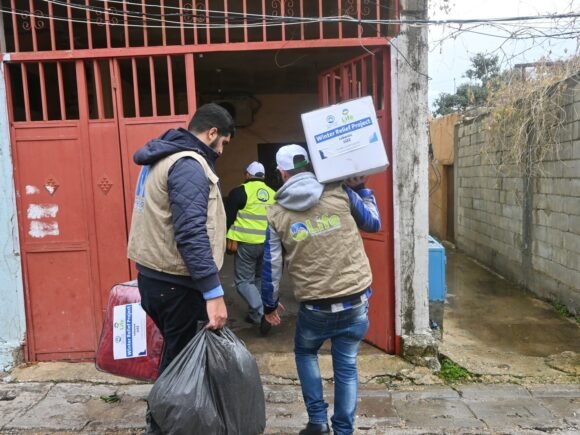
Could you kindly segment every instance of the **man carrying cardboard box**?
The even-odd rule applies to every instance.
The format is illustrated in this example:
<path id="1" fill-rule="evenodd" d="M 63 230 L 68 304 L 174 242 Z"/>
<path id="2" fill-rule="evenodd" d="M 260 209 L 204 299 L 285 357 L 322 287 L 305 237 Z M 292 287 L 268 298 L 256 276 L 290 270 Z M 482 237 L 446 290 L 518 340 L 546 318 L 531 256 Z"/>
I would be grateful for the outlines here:
<path id="1" fill-rule="evenodd" d="M 318 350 L 327 339 L 331 339 L 335 387 L 334 415 L 331 420 L 334 434 L 353 434 L 358 388 L 357 357 L 362 339 L 368 328 L 368 300 L 371 294 L 372 273 L 358 229 L 376 233 L 380 228 L 380 218 L 373 192 L 365 187 L 363 177 L 350 178 L 344 183 L 320 184 L 311 170 L 306 150 L 298 145 L 286 145 L 277 152 L 276 159 L 284 184 L 275 196 L 276 203 L 268 209 L 268 229 L 264 252 L 264 262 L 262 280 L 262 297 L 266 320 L 275 326 L 281 323 L 279 312 L 283 307 L 279 302 L 278 290 L 284 261 L 293 284 L 295 297 L 300 303 L 295 335 L 295 360 L 310 421 L 300 435 L 330 434 L 327 412 L 328 404 L 324 401 L 322 383 L 318 361 Z"/>

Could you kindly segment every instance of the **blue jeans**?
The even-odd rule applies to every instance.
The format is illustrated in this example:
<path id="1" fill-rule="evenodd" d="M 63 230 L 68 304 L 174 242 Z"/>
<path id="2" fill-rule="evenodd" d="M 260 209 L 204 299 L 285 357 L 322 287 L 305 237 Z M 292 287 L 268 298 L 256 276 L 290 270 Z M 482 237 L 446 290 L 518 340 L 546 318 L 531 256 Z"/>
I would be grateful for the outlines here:
<path id="1" fill-rule="evenodd" d="M 301 306 L 299 312 L 296 326 L 295 343 L 295 359 L 304 399 L 309 417 L 309 422 L 315 424 L 327 424 L 327 411 L 328 405 L 324 400 L 322 382 L 318 360 L 318 352 L 325 340 L 330 339 L 335 385 L 334 414 L 331 420 L 335 434 L 344 435 L 353 433 L 357 399 L 358 385 L 357 357 L 361 341 L 369 327 L 368 314 L 368 301 L 358 307 L 335 313 L 313 311 Z"/>

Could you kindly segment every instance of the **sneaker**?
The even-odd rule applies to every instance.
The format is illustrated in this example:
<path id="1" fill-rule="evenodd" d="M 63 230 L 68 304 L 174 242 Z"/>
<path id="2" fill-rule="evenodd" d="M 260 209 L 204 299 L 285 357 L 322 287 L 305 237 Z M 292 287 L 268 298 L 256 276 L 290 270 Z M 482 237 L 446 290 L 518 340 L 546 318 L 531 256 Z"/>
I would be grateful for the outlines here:
<path id="1" fill-rule="evenodd" d="M 244 319 L 245 322 L 253 325 L 257 324 L 258 323 L 254 321 L 252 317 L 248 314 Z"/>
<path id="2" fill-rule="evenodd" d="M 313 435 L 330 434 L 330 429 L 328 424 L 314 424 L 309 422 L 306 427 L 306 428 L 300 431 L 298 435 Z"/>
<path id="3" fill-rule="evenodd" d="M 272 327 L 272 325 L 266 320 L 265 316 L 262 316 L 260 323 L 260 328 L 259 326 L 260 333 L 264 336 L 268 334 Z"/>

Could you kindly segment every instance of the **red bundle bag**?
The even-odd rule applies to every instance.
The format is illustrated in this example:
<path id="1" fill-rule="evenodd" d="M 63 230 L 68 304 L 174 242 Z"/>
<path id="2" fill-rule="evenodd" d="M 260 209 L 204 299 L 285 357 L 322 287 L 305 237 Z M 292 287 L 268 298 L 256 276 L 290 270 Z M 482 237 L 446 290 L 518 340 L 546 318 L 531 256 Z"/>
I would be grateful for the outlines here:
<path id="1" fill-rule="evenodd" d="M 159 330 L 152 321 L 140 307 L 140 296 L 136 281 L 116 285 L 111 289 L 101 335 L 97 351 L 95 364 L 97 369 L 115 375 L 145 381 L 154 381 L 157 377 L 163 349 L 163 339 Z"/>

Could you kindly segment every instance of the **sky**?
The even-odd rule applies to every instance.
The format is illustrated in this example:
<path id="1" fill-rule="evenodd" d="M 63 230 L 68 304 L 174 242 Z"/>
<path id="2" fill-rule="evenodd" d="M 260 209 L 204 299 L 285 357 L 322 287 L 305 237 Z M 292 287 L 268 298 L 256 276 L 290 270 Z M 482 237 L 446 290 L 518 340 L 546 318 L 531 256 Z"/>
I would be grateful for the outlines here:
<path id="1" fill-rule="evenodd" d="M 577 52 L 578 40 L 547 40 L 505 41 L 505 39 L 464 32 L 454 39 L 446 37 L 453 31 L 443 26 L 430 26 L 429 33 L 430 52 L 429 57 L 429 106 L 433 109 L 432 103 L 441 92 L 453 93 L 456 86 L 469 80 L 462 76 L 470 66 L 470 58 L 479 52 L 498 54 L 503 66 L 536 61 L 546 55 L 552 59 L 566 57 Z M 448 13 L 442 12 L 435 6 L 443 0 L 430 0 L 431 19 L 492 18 L 557 13 L 580 12 L 580 0 L 450 0 L 452 10 Z M 495 28 L 484 27 L 476 30 L 486 33 L 500 34 Z M 546 26 L 548 23 L 538 23 L 535 25 Z M 444 39 L 442 43 L 437 42 Z M 580 27 L 580 22 L 576 27 Z"/>

